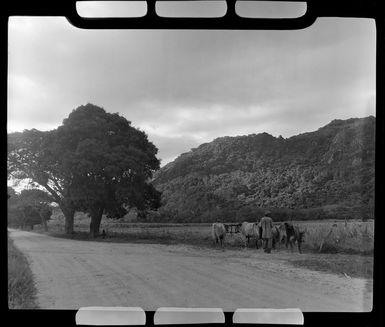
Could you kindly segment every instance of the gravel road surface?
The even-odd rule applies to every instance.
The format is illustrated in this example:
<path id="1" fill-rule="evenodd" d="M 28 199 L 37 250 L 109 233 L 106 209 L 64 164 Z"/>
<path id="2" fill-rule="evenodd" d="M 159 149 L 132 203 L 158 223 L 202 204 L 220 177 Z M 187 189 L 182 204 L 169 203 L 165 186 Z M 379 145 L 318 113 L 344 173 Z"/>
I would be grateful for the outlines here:
<path id="1" fill-rule="evenodd" d="M 159 307 L 169 306 L 176 307 L 218 307 L 228 311 L 234 311 L 238 308 L 299 308 L 303 311 L 370 311 L 372 300 L 372 280 L 353 278 L 293 267 L 286 262 L 282 256 L 301 256 L 297 253 L 273 253 L 269 255 L 255 249 L 237 250 L 211 249 L 179 245 L 144 244 L 78 241 L 51 237 L 47 235 L 23 231 L 10 230 L 10 234 L 16 245 L 27 257 L 34 275 L 38 292 L 38 306 L 44 309 L 75 309 L 86 306 L 139 306 L 146 310 L 155 310 Z"/>

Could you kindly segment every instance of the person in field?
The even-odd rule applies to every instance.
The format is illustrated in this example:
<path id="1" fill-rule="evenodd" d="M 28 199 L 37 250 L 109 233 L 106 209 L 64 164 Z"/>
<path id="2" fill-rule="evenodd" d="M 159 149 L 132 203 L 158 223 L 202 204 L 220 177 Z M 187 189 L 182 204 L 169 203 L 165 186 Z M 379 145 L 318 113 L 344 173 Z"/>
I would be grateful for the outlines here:
<path id="1" fill-rule="evenodd" d="M 272 244 L 272 236 L 273 222 L 271 217 L 271 213 L 270 211 L 266 211 L 264 217 L 261 218 L 260 223 L 262 231 L 262 239 L 264 252 L 269 253 L 271 252 Z"/>

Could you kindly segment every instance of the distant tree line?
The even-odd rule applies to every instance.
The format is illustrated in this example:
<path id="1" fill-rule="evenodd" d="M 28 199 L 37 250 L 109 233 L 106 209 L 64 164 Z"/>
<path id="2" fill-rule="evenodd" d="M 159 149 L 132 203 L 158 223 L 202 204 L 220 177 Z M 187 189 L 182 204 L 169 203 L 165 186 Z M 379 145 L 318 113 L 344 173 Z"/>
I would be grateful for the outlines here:
<path id="1" fill-rule="evenodd" d="M 42 225 L 45 231 L 48 231 L 47 223 L 52 214 L 52 199 L 48 193 L 38 189 L 32 189 L 22 190 L 19 195 L 12 187 L 8 187 L 8 226 L 12 227 L 25 229 L 26 228 L 32 229 L 36 225 Z"/>
<path id="2" fill-rule="evenodd" d="M 169 211 L 161 208 L 157 211 L 151 212 L 146 216 L 145 221 L 150 222 L 191 223 L 226 222 L 242 222 L 246 221 L 250 222 L 257 221 L 262 217 L 267 210 L 271 211 L 273 221 L 296 221 L 319 220 L 326 220 L 343 219 L 350 220 L 352 219 L 365 221 L 369 219 L 374 219 L 374 213 L 373 208 L 359 206 L 355 207 L 333 206 L 326 206 L 317 208 L 299 209 L 268 207 L 259 207 L 251 205 L 242 205 L 241 207 L 229 208 L 218 208 L 210 209 L 204 212 L 195 215 L 190 212 Z"/>

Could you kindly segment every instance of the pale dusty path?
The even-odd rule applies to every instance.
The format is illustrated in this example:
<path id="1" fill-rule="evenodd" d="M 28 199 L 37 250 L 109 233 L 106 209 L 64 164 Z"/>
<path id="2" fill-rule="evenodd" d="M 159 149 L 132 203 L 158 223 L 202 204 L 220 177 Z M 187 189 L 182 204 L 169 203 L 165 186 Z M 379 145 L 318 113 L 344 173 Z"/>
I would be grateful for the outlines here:
<path id="1" fill-rule="evenodd" d="M 18 248 L 27 256 L 36 281 L 39 307 L 46 309 L 75 309 L 86 306 L 139 306 L 146 310 L 154 310 L 162 306 L 187 307 L 219 307 L 227 311 L 233 311 L 238 308 L 299 308 L 305 311 L 371 311 L 372 282 L 364 279 L 349 278 L 292 267 L 280 260 L 273 254 L 269 255 L 250 249 L 244 251 L 207 249 L 184 246 L 149 244 L 111 243 L 67 240 L 29 232 L 12 230 L 10 234 Z"/>

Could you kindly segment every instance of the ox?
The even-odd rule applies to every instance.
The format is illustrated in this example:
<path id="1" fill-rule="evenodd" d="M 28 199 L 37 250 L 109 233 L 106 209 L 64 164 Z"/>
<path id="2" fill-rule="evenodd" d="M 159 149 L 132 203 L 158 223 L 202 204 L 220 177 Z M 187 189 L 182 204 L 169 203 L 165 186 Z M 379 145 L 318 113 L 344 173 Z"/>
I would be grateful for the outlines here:
<path id="1" fill-rule="evenodd" d="M 281 233 L 280 226 L 274 225 L 272 229 L 272 248 L 274 249 L 276 248 L 276 244 L 280 244 L 281 242 Z"/>
<path id="2" fill-rule="evenodd" d="M 287 235 L 286 232 L 286 228 L 285 223 L 282 223 L 278 226 L 277 227 L 279 232 L 278 243 L 281 244 L 286 244 Z"/>
<path id="3" fill-rule="evenodd" d="M 225 245 L 224 244 L 224 240 L 226 235 L 226 229 L 224 224 L 220 223 L 213 223 L 212 226 L 212 235 L 213 239 L 215 242 L 215 244 L 218 244 L 219 241 L 221 246 Z"/>
<path id="4" fill-rule="evenodd" d="M 245 238 L 245 246 L 246 248 L 249 243 L 249 241 L 251 237 L 255 237 L 256 239 L 256 247 L 258 250 L 258 242 L 261 238 L 261 228 L 259 224 L 255 223 L 253 223 L 243 222 L 240 228 L 241 235 L 242 234 Z"/>
<path id="5" fill-rule="evenodd" d="M 300 230 L 300 228 L 289 223 L 285 222 L 284 224 L 286 232 L 286 246 L 287 248 L 289 244 L 292 251 L 294 243 L 297 243 L 299 253 L 303 253 L 301 251 L 301 245 L 304 241 L 304 236 L 306 232 L 306 230 Z"/>

